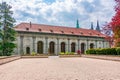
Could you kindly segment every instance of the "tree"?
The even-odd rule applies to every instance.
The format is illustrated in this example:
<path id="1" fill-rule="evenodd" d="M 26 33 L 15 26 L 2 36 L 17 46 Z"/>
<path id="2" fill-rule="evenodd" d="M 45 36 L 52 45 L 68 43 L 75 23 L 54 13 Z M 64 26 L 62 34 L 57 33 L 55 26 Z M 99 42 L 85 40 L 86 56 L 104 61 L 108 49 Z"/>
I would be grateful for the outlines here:
<path id="1" fill-rule="evenodd" d="M 112 46 L 114 45 L 113 42 L 114 38 L 113 40 L 113 32 L 110 24 L 106 23 L 105 24 L 102 28 L 102 33 L 103 33 L 106 35 L 105 38 L 109 43 L 111 47 Z"/>
<path id="2" fill-rule="evenodd" d="M 112 38 L 113 36 L 114 42 L 115 46 L 114 44 L 115 47 L 120 47 L 120 0 L 115 0 L 116 3 L 115 10 L 116 11 L 115 16 L 114 15 L 110 23 L 108 24 L 109 26 L 108 30 L 110 30 L 111 29 L 113 33 Z M 108 27 L 107 25 L 106 27 Z"/>
<path id="3" fill-rule="evenodd" d="M 15 20 L 12 16 L 13 12 L 9 9 L 13 8 L 5 2 L 1 2 L 3 3 L 0 3 L 0 52 L 1 54 L 0 55 L 7 56 L 11 55 L 11 54 L 16 46 L 14 43 L 15 39 L 15 35 L 16 33 L 14 29 L 13 28 Z"/>

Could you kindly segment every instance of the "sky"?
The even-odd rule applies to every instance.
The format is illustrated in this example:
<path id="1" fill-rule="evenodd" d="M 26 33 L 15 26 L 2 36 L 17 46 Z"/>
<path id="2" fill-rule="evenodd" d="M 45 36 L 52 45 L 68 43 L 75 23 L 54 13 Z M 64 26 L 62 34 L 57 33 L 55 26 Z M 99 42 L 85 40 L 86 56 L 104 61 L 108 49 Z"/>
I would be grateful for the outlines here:
<path id="1" fill-rule="evenodd" d="M 95 29 L 97 24 L 97 20 L 98 20 L 101 27 L 107 22 L 110 22 L 112 18 L 115 14 L 114 8 L 115 4 L 114 0 L 0 0 L 0 2 L 5 1 L 10 5 L 12 6 L 12 9 L 10 9 L 14 12 L 13 16 L 16 20 L 16 23 L 14 24 L 18 24 L 22 22 L 30 22 L 40 24 L 55 25 L 59 26 L 76 27 L 77 18 L 79 20 L 79 24 L 81 28 L 90 28 L 91 23 L 92 21 Z"/>

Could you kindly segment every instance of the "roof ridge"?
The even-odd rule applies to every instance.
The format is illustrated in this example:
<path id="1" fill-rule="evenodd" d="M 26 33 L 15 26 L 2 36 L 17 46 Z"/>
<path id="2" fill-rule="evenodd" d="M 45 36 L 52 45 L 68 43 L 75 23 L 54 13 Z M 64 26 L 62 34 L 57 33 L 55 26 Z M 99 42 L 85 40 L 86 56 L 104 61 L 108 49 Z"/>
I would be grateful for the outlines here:
<path id="1" fill-rule="evenodd" d="M 63 26 L 49 25 L 44 24 L 40 24 L 32 23 L 32 26 L 34 27 L 31 27 L 27 30 L 27 29 L 30 25 L 30 23 L 23 22 L 17 25 L 16 26 L 16 30 L 20 31 L 18 30 L 23 31 L 29 31 L 33 32 L 37 31 L 35 32 L 40 32 L 51 33 L 51 30 L 53 30 L 53 33 L 66 34 L 78 35 L 89 36 L 97 36 L 99 33 L 101 37 L 102 36 L 105 35 L 95 30 L 81 28 L 77 28 L 71 27 L 67 26 L 69 27 L 65 26 L 67 27 Z M 60 32 L 62 31 L 65 33 Z M 38 30 L 41 29 L 40 31 Z"/>
<path id="2" fill-rule="evenodd" d="M 67 28 L 71 29 L 69 28 L 73 29 L 80 30 L 78 29 L 89 30 L 89 29 L 82 28 L 78 28 L 70 26 L 59 26 L 55 25 L 43 24 L 31 23 L 33 25 L 40 25 L 52 27 L 58 27 Z M 27 22 L 23 22 L 17 25 L 24 24 L 30 24 Z M 91 31 L 95 31 L 97 30 L 93 30 Z"/>

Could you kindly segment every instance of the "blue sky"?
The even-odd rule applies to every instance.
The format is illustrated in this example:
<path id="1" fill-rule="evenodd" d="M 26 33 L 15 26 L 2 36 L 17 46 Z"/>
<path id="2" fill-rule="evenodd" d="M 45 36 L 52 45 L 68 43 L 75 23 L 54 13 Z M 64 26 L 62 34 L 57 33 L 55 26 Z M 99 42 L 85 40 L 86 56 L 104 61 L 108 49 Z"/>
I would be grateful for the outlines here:
<path id="1" fill-rule="evenodd" d="M 79 24 L 81 28 L 90 28 L 91 22 L 93 22 L 94 26 L 95 29 L 96 27 L 96 23 L 98 19 L 101 27 L 102 26 L 106 23 L 104 22 L 110 22 L 112 17 L 113 17 L 115 12 L 114 13 L 114 8 L 115 4 L 114 0 L 0 0 L 0 2 L 5 1 L 12 6 L 12 9 L 14 13 L 13 15 L 16 20 L 16 24 L 18 24 L 22 22 L 29 22 L 31 21 L 33 23 L 44 24 L 53 25 L 64 26 L 75 27 L 77 19 L 79 20 Z"/>

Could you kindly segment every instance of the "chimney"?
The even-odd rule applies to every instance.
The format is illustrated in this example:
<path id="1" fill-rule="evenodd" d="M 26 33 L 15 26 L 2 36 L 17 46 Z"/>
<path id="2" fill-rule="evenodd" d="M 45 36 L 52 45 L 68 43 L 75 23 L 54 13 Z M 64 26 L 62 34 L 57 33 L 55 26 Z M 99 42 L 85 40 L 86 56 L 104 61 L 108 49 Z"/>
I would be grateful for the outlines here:
<path id="1" fill-rule="evenodd" d="M 32 25 L 30 21 L 30 28 L 32 28 Z"/>

